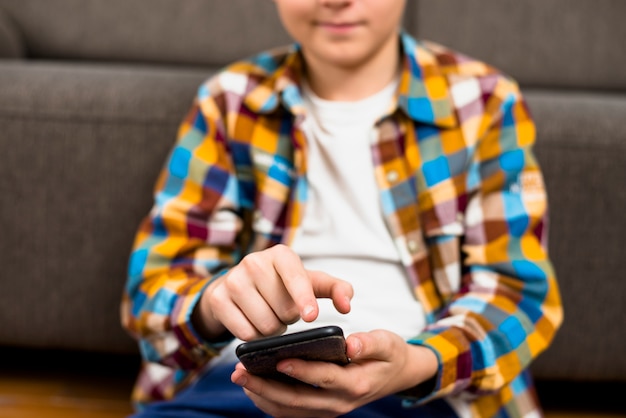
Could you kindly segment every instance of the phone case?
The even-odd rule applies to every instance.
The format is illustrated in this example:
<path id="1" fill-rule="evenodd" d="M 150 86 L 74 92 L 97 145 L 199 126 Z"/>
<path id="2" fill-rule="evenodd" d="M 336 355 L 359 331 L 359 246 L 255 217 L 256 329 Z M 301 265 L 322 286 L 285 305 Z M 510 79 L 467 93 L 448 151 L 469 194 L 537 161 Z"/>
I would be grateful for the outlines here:
<path id="1" fill-rule="evenodd" d="M 346 354 L 346 344 L 342 329 L 333 325 L 274 337 L 265 338 L 240 344 L 236 350 L 236 354 L 242 363 L 250 373 L 285 381 L 291 380 L 288 376 L 276 371 L 276 364 L 282 360 L 290 358 L 298 358 L 311 361 L 325 361 L 343 365 L 348 364 L 349 360 Z"/>

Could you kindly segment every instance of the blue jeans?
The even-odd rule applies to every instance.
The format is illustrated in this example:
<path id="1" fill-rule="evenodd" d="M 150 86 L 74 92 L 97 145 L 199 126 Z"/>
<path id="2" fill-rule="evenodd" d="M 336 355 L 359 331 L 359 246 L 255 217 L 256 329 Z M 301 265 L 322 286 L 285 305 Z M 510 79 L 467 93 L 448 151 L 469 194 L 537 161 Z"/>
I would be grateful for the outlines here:
<path id="1" fill-rule="evenodd" d="M 143 410 L 131 416 L 131 418 L 238 418 L 244 417 L 259 418 L 270 417 L 258 409 L 244 393 L 243 389 L 230 381 L 230 376 L 235 366 L 231 364 L 218 366 L 210 370 L 202 377 L 189 387 L 182 391 L 172 400 L 155 402 L 147 405 Z M 381 418 L 385 417 L 402 418 L 424 418 L 428 417 L 445 418 L 459 418 L 444 400 L 435 400 L 421 407 L 408 409 L 401 406 L 401 398 L 394 396 L 389 396 L 364 406 L 343 416 L 353 418 Z"/>

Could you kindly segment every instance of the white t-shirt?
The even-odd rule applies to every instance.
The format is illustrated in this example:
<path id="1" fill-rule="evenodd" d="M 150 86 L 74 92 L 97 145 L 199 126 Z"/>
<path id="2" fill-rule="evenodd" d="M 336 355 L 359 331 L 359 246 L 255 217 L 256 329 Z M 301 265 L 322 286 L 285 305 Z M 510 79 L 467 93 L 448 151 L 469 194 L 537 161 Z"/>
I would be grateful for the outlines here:
<path id="1" fill-rule="evenodd" d="M 303 125 L 307 139 L 307 173 L 308 193 L 301 227 L 292 244 L 292 248 L 301 258 L 306 269 L 320 270 L 352 283 L 355 292 L 350 313 L 344 316 L 335 310 L 330 300 L 319 300 L 321 314 L 313 324 L 299 322 L 290 327 L 289 332 L 321 325 L 340 325 L 347 335 L 359 331 L 386 329 L 394 332 L 406 339 L 416 336 L 425 324 L 424 313 L 414 294 L 383 216 L 378 188 L 376 184 L 371 148 L 372 139 L 376 136 L 375 123 L 389 108 L 397 87 L 396 81 L 377 93 L 362 100 L 351 102 L 330 101 L 319 98 L 305 85 L 303 89 L 307 118 Z"/>

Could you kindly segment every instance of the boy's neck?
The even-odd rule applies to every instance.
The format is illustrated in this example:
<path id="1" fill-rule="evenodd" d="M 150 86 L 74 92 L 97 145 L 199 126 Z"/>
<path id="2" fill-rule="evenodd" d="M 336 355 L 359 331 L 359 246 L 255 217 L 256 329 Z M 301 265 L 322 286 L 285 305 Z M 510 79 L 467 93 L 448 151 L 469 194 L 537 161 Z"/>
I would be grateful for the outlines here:
<path id="1" fill-rule="evenodd" d="M 400 48 L 399 41 L 391 43 L 365 62 L 359 65 L 346 67 L 329 65 L 309 56 L 303 50 L 306 63 L 306 76 L 309 86 L 316 95 L 322 99 L 334 101 L 354 101 L 366 98 L 382 90 L 398 76 L 400 68 Z"/>

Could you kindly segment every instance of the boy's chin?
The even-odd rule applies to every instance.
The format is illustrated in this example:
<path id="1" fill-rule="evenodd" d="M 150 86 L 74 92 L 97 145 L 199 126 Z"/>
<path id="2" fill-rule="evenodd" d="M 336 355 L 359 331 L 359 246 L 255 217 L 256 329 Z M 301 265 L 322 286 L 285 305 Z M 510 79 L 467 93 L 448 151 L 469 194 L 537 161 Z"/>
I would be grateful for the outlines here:
<path id="1" fill-rule="evenodd" d="M 322 65 L 336 68 L 355 69 L 367 64 L 369 55 L 365 53 L 360 53 L 353 48 L 328 48 L 328 49 L 317 54 L 315 54 L 316 61 Z"/>

